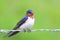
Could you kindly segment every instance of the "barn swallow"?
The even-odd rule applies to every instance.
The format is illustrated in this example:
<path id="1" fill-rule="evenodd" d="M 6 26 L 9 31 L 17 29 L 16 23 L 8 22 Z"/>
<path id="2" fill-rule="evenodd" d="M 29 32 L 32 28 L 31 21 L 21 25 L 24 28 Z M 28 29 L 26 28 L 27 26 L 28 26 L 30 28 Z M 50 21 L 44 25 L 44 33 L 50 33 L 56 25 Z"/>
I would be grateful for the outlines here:
<path id="1" fill-rule="evenodd" d="M 26 14 L 16 25 L 12 30 L 18 30 L 16 29 L 23 30 L 24 30 L 25 33 L 27 30 L 27 32 L 31 32 L 30 28 L 34 25 L 34 21 L 35 21 L 33 10 L 27 10 Z M 8 37 L 10 37 L 18 33 L 20 32 L 18 31 L 13 31 L 15 32 L 11 31 L 8 33 Z"/>

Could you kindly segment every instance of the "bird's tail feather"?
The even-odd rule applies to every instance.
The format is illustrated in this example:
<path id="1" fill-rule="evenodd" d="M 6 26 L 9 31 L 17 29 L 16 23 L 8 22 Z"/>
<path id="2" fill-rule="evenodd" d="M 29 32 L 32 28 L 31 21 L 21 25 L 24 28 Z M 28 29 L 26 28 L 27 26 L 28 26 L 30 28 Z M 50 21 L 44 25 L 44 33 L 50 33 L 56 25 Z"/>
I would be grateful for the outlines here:
<path id="1" fill-rule="evenodd" d="M 8 33 L 8 37 L 10 37 L 20 32 L 18 31 L 12 32 L 12 31 Z"/>

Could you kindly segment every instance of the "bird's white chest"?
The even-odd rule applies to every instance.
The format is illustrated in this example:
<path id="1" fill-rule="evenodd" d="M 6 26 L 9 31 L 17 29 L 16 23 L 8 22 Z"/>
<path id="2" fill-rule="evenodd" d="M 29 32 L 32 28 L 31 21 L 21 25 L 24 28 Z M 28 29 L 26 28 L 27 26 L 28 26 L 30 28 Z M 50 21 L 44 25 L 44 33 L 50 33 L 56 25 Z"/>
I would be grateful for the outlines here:
<path id="1" fill-rule="evenodd" d="M 20 27 L 21 29 L 28 28 L 29 28 L 34 25 L 34 18 L 32 18 L 28 17 L 28 18 L 24 24 Z"/>
<path id="2" fill-rule="evenodd" d="M 28 20 L 26 22 L 28 26 L 33 26 L 34 22 L 34 19 L 33 19 L 29 17 L 28 16 Z"/>

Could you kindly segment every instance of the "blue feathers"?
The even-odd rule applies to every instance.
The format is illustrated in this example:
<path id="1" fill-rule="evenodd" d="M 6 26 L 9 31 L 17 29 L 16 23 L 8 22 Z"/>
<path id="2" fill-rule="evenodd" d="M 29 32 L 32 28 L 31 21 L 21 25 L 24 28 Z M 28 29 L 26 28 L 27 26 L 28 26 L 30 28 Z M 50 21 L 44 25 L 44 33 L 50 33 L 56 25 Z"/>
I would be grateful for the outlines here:
<path id="1" fill-rule="evenodd" d="M 34 12 L 30 9 L 28 11 L 27 9 L 27 14 L 30 13 Z"/>

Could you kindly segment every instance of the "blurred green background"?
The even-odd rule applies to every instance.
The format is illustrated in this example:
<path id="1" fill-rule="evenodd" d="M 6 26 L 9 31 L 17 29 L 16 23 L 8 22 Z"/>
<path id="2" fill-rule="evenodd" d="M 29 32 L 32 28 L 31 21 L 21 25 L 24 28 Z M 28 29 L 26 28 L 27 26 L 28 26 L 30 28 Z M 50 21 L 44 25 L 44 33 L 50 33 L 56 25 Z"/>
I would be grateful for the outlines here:
<path id="1" fill-rule="evenodd" d="M 26 10 L 31 9 L 34 11 L 35 19 L 35 25 L 31 28 L 34 29 L 39 29 L 43 28 L 47 29 L 45 28 L 52 29 L 60 28 L 60 0 L 0 0 L 0 29 L 12 29 L 21 18 L 25 15 L 26 11 Z M 38 31 L 40 32 L 37 32 L 25 33 L 23 32 L 19 33 L 16 35 L 10 38 L 6 37 L 4 37 L 5 35 L 5 33 L 0 33 L 0 40 L 60 40 L 60 32 L 44 32 L 46 31 L 42 32 Z"/>

